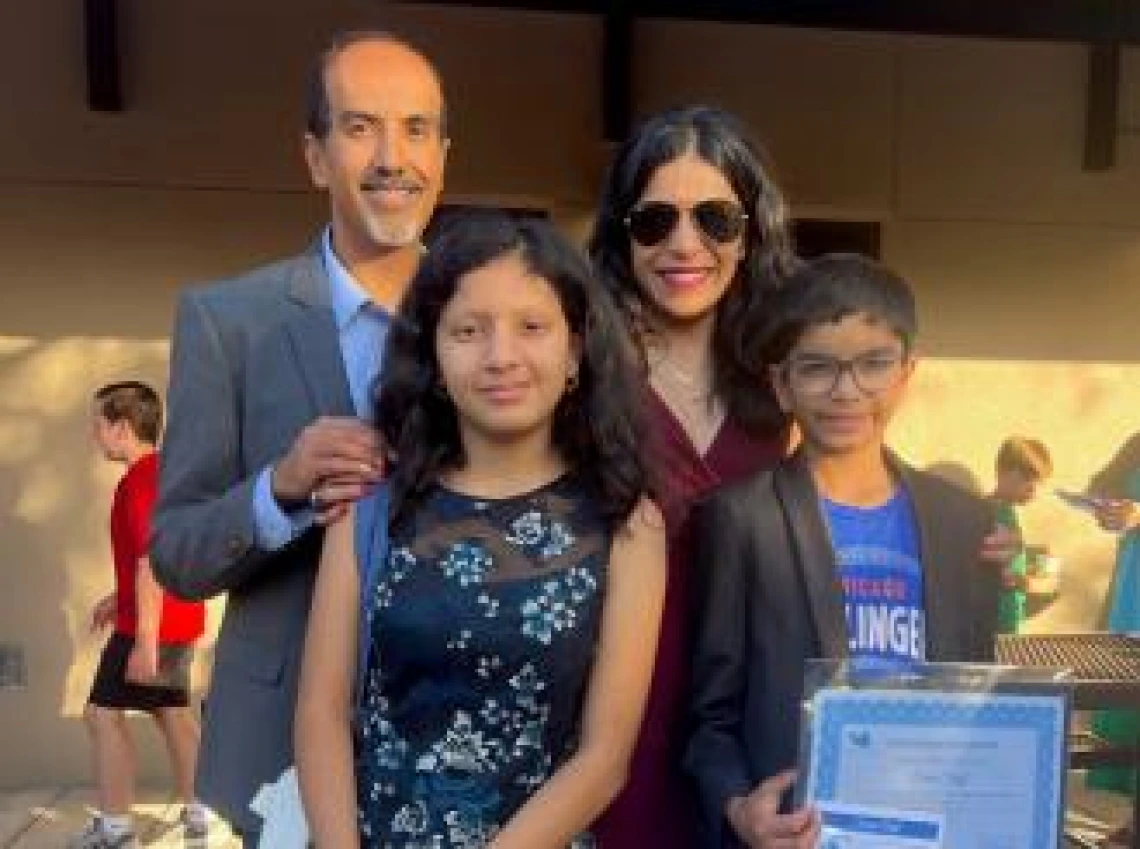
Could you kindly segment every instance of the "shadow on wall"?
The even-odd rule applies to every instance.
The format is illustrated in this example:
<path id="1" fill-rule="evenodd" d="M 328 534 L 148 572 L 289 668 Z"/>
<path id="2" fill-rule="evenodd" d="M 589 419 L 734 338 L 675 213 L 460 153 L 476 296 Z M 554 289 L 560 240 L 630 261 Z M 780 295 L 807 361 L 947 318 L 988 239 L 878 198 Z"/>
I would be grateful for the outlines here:
<path id="1" fill-rule="evenodd" d="M 60 695 L 64 676 L 74 657 L 62 603 L 67 593 L 65 572 L 56 556 L 49 536 L 20 513 L 21 482 L 14 467 L 4 462 L 0 466 L 0 537 L 3 541 L 4 555 L 0 562 L 0 583 L 7 589 L 0 599 L 0 640 L 22 652 L 26 686 L 0 691 L 0 728 L 4 728 L 4 760 L 13 766 L 2 771 L 6 779 L 26 773 L 37 774 L 50 743 L 73 749 L 87 744 L 79 723 L 49 725 L 43 719 L 60 714 Z"/>
<path id="2" fill-rule="evenodd" d="M 977 477 L 968 467 L 960 463 L 946 460 L 933 463 L 925 467 L 925 471 L 937 476 L 979 497 L 984 497 L 985 493 L 981 483 Z"/>
<path id="3" fill-rule="evenodd" d="M 52 341 L 0 338 L 0 533 L 5 556 L 0 561 L 0 582 L 7 590 L 0 601 L 0 642 L 13 643 L 24 649 L 28 687 L 0 692 L 0 728 L 20 732 L 6 735 L 0 785 L 17 780 L 24 782 L 74 780 L 87 774 L 87 742 L 79 717 L 88 694 L 94 669 L 106 635 L 90 631 L 90 613 L 97 600 L 114 589 L 108 522 L 111 497 L 123 468 L 100 458 L 90 437 L 90 394 L 102 383 L 128 378 L 146 380 L 164 392 L 167 356 L 166 341 L 120 341 L 73 338 Z M 138 735 L 143 776 L 152 774 L 159 746 L 151 733 Z M 204 669 L 200 658 L 194 680 L 202 682 Z M 217 611 L 211 611 L 211 623 L 217 622 Z"/>

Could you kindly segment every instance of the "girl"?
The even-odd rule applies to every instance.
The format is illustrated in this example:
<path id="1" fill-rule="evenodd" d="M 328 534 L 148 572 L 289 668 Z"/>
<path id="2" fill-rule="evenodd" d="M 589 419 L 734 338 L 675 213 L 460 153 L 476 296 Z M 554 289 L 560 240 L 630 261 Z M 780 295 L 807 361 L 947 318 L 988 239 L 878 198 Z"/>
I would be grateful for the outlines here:
<path id="1" fill-rule="evenodd" d="M 582 260 L 544 223 L 484 215 L 456 220 L 433 244 L 390 330 L 376 418 L 397 461 L 391 481 L 390 543 L 374 591 L 366 598 L 372 646 L 363 680 L 355 744 L 350 730 L 361 599 L 351 515 L 329 527 L 317 581 L 302 667 L 296 734 L 298 777 L 314 840 L 319 847 L 566 847 L 593 821 L 624 783 L 650 680 L 665 584 L 664 523 L 648 496 L 646 467 L 639 452 L 634 361 L 619 320 Z"/>

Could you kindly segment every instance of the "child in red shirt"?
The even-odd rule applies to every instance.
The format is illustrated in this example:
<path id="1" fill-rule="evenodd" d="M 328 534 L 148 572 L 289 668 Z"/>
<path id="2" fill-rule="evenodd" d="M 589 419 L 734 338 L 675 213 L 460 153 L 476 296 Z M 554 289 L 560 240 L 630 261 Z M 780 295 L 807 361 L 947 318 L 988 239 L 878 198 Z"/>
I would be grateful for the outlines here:
<path id="1" fill-rule="evenodd" d="M 148 555 L 151 516 L 157 495 L 158 459 L 156 448 L 162 417 L 162 405 L 156 392 L 145 384 L 132 381 L 108 385 L 94 393 L 93 438 L 106 459 L 128 466 L 116 489 L 111 512 L 110 529 L 115 571 L 115 592 L 98 602 L 91 617 L 94 631 L 113 624 L 113 632 L 104 648 L 84 716 L 91 739 L 99 812 L 70 845 L 79 849 L 122 849 L 139 845 L 131 828 L 130 811 L 134 780 L 133 748 L 126 722 L 126 710 L 148 711 L 154 718 L 166 742 L 183 807 L 183 826 L 186 837 L 205 837 L 208 813 L 193 797 L 193 781 L 200 730 L 197 714 L 190 704 L 190 671 L 194 641 L 204 632 L 205 608 L 202 602 L 185 602 L 162 590 L 153 576 Z"/>

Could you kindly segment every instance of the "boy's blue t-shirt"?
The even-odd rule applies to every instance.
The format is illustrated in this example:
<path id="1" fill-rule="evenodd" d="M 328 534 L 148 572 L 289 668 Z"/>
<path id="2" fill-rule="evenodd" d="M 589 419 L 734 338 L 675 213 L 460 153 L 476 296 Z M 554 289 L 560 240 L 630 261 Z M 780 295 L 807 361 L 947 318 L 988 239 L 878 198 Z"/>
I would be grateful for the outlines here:
<path id="1" fill-rule="evenodd" d="M 902 486 L 887 503 L 873 508 L 856 507 L 821 499 L 837 560 L 838 570 L 844 593 L 851 658 L 874 664 L 925 660 L 926 639 L 922 565 L 916 519 L 910 497 Z"/>

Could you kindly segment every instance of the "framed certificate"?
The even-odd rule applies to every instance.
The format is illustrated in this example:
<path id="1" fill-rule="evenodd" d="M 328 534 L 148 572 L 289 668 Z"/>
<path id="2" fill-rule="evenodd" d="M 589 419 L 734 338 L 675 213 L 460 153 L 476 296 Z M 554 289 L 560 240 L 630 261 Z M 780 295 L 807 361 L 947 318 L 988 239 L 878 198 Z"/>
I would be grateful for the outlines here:
<path id="1" fill-rule="evenodd" d="M 800 799 L 819 806 L 824 820 L 824 846 L 857 849 L 919 849 L 1052 849 L 1060 845 L 1063 821 L 1069 694 L 1063 675 L 1042 677 L 1042 672 L 1002 667 L 948 664 L 916 664 L 892 672 L 879 668 L 862 672 L 850 662 L 812 661 L 809 665 L 801 746 Z"/>

